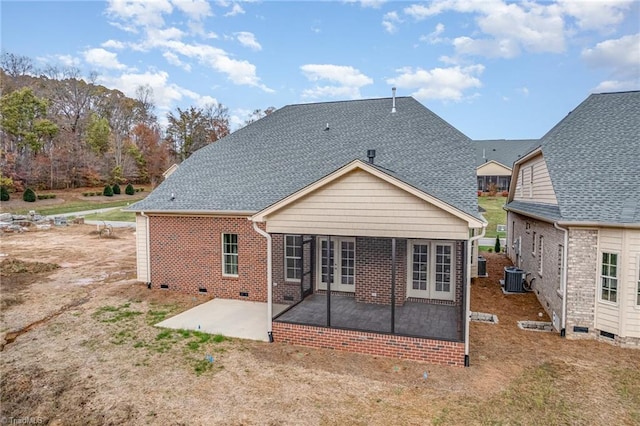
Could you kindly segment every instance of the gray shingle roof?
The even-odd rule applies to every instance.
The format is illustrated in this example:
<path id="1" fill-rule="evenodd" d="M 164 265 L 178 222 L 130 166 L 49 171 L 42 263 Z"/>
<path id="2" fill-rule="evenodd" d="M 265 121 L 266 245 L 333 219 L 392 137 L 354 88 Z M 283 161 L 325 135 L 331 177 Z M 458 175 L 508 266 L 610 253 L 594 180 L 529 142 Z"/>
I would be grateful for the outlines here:
<path id="1" fill-rule="evenodd" d="M 294 105 L 284 107 L 263 118 L 196 152 L 146 198 L 128 209 L 138 211 L 258 211 L 330 173 L 354 159 L 367 160 L 367 149 L 376 149 L 375 164 L 385 169 L 407 183 L 475 217 L 479 217 L 475 188 L 474 152 L 471 140 L 411 97 L 398 97 L 396 101 L 397 113 L 391 113 L 392 98 Z M 171 194 L 176 196 L 171 202 Z"/>
<path id="2" fill-rule="evenodd" d="M 592 94 L 541 139 L 542 152 L 547 165 L 563 221 L 611 223 L 640 223 L 640 91 Z"/>
<path id="3" fill-rule="evenodd" d="M 474 140 L 473 143 L 475 147 L 476 162 L 476 166 L 480 166 L 486 162 L 493 160 L 510 168 L 512 168 L 514 162 L 539 145 L 540 141 L 535 139 L 509 140 L 502 139 L 498 140 Z"/>
<path id="4" fill-rule="evenodd" d="M 517 201 L 512 201 L 508 203 L 507 207 L 510 211 L 514 211 L 518 213 L 522 213 L 533 217 L 542 218 L 553 221 L 557 221 L 561 219 L 561 216 L 559 207 L 555 205 L 536 203 Z"/>

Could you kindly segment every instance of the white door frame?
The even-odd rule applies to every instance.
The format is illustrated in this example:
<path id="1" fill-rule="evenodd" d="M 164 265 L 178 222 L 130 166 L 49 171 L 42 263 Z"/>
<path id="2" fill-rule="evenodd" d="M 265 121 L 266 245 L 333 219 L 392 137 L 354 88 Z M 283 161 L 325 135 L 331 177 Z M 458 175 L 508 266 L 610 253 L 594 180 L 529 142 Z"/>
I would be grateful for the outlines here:
<path id="1" fill-rule="evenodd" d="M 455 297 L 456 277 L 456 245 L 454 241 L 427 240 L 408 240 L 407 259 L 407 297 L 453 301 Z M 421 246 L 426 247 L 426 253 L 425 290 L 417 290 L 413 288 L 414 246 Z M 437 264 L 438 258 L 437 247 L 439 246 L 450 247 L 450 258 L 449 271 L 446 272 L 446 265 L 442 266 L 445 270 L 437 271 Z M 441 277 L 445 274 L 449 274 L 449 290 L 445 291 L 438 289 L 439 286 L 446 285 L 442 281 L 438 282 L 437 275 Z"/>
<path id="2" fill-rule="evenodd" d="M 355 237 L 344 237 L 332 236 L 330 239 L 332 247 L 340 247 L 340 250 L 334 250 L 333 281 L 331 284 L 331 291 L 355 292 L 356 278 L 355 258 L 356 254 L 355 247 Z M 316 289 L 323 290 L 327 290 L 327 284 L 323 279 L 323 274 L 322 272 L 323 266 L 322 245 L 327 241 L 327 237 L 317 237 L 316 262 Z M 343 243 L 350 243 L 350 247 L 343 246 Z M 352 258 L 347 260 L 346 254 Z M 352 274 L 345 274 L 348 270 Z M 351 264 L 348 263 L 351 259 Z"/>

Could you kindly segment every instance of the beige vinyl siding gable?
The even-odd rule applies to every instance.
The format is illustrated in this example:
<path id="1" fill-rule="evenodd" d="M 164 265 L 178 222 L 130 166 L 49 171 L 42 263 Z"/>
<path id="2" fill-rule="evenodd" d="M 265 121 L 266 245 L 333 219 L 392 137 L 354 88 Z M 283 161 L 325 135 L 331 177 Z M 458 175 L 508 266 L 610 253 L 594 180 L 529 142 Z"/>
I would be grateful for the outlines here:
<path id="1" fill-rule="evenodd" d="M 478 167 L 477 168 L 477 176 L 511 176 L 511 169 L 500 164 L 494 161 L 490 161 Z"/>
<path id="2" fill-rule="evenodd" d="M 519 168 L 520 172 L 515 176 L 517 189 L 514 195 L 514 200 L 519 201 L 539 203 L 556 205 L 558 204 L 544 157 L 541 154 L 531 159 L 520 164 Z"/>
<path id="3" fill-rule="evenodd" d="M 361 169 L 354 169 L 299 199 L 287 206 L 271 214 L 266 218 L 267 232 L 277 233 L 329 235 L 448 239 L 468 239 L 469 231 L 467 222 Z"/>
<path id="4" fill-rule="evenodd" d="M 149 256 L 148 233 L 148 217 L 138 214 L 136 217 L 136 252 L 137 274 L 137 280 L 143 282 L 150 282 L 149 272 Z"/>

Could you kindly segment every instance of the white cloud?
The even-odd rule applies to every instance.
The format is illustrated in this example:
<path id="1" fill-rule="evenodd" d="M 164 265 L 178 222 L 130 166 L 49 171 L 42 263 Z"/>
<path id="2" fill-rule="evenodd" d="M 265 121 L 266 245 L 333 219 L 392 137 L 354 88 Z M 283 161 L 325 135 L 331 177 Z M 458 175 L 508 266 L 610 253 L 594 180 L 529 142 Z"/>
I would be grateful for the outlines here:
<path id="1" fill-rule="evenodd" d="M 625 13 L 631 6 L 634 0 L 627 0 L 589 1 L 559 0 L 558 2 L 562 10 L 568 15 L 574 17 L 577 23 L 578 27 L 584 30 L 607 30 L 612 26 L 623 21 L 625 17 Z"/>
<path id="2" fill-rule="evenodd" d="M 397 25 L 403 21 L 399 17 L 398 13 L 396 11 L 392 11 L 385 14 L 383 18 L 382 24 L 386 32 L 392 34 L 397 32 Z"/>
<path id="3" fill-rule="evenodd" d="M 120 63 L 117 58 L 117 54 L 113 53 L 101 48 L 93 48 L 82 52 L 86 62 L 94 66 L 109 69 L 113 69 L 122 70 L 127 68 L 124 64 Z"/>
<path id="4" fill-rule="evenodd" d="M 245 12 L 243 8 L 237 3 L 234 3 L 230 11 L 225 14 L 224 16 L 227 17 L 238 16 L 236 15 L 244 14 Z"/>
<path id="5" fill-rule="evenodd" d="M 165 111 L 170 110 L 174 102 L 179 101 L 184 97 L 185 90 L 177 85 L 168 82 L 169 78 L 169 74 L 164 71 L 159 71 L 155 72 L 135 73 L 125 73 L 117 77 L 111 76 L 99 76 L 98 81 L 104 84 L 108 87 L 112 87 L 121 91 L 130 97 L 135 97 L 136 89 L 140 86 L 148 85 L 153 89 L 154 99 L 159 109 Z"/>
<path id="6" fill-rule="evenodd" d="M 300 68 L 309 81 L 314 82 L 325 80 L 336 84 L 321 86 L 317 85 L 313 88 L 304 90 L 302 94 L 303 98 L 308 98 L 345 97 L 353 99 L 360 98 L 360 88 L 373 83 L 372 79 L 351 66 L 345 66 L 326 64 L 307 64 L 300 67 Z"/>
<path id="7" fill-rule="evenodd" d="M 499 40 L 495 39 L 474 39 L 464 36 L 455 38 L 452 43 L 457 53 L 463 55 L 480 55 L 488 57 L 514 58 L 520 54 L 520 46 L 512 40 L 508 39 L 503 39 Z"/>
<path id="8" fill-rule="evenodd" d="M 527 97 L 529 94 L 529 90 L 526 86 L 524 87 L 518 88 L 517 91 L 518 92 L 525 97 Z"/>
<path id="9" fill-rule="evenodd" d="M 190 19 L 198 21 L 202 19 L 212 15 L 210 5 L 207 1 L 201 0 L 172 0 L 173 5 L 178 9 L 184 12 Z"/>
<path id="10" fill-rule="evenodd" d="M 70 55 L 55 55 L 55 58 L 63 65 L 67 67 L 78 67 L 82 61 L 78 58 Z"/>
<path id="11" fill-rule="evenodd" d="M 638 89 L 640 85 L 640 33 L 624 36 L 618 39 L 614 39 L 603 41 L 597 44 L 592 48 L 587 48 L 582 51 L 582 57 L 591 67 L 609 69 L 611 74 L 612 79 L 601 82 L 595 90 L 602 91 Z"/>
<path id="12" fill-rule="evenodd" d="M 427 5 L 415 4 L 403 9 L 403 13 L 417 20 L 423 20 L 449 11 L 472 14 L 480 31 L 478 35 L 458 37 L 454 41 L 455 50 L 461 54 L 494 57 L 513 57 L 524 51 L 537 53 L 544 52 L 560 53 L 564 51 L 566 43 L 565 25 L 563 10 L 558 4 L 552 3 L 542 4 L 530 1 L 507 3 L 502 0 L 474 1 L 465 0 L 437 0 Z"/>
<path id="13" fill-rule="evenodd" d="M 107 11 L 108 16 L 118 18 L 125 21 L 125 28 L 131 28 L 131 25 L 149 27 L 160 27 L 164 25 L 164 21 L 163 14 L 168 14 L 172 12 L 173 8 L 171 4 L 168 0 L 155 0 L 151 1 L 143 0 L 110 0 L 108 4 Z"/>
<path id="14" fill-rule="evenodd" d="M 172 52 L 167 51 L 163 53 L 163 57 L 172 65 L 177 66 L 185 70 L 185 71 L 190 72 L 191 70 L 191 65 L 180 60 L 180 59 L 177 55 Z"/>
<path id="15" fill-rule="evenodd" d="M 439 36 L 444 32 L 445 28 L 444 24 L 440 23 L 438 23 L 435 28 L 433 32 L 429 33 L 428 35 L 424 35 L 420 37 L 420 41 L 424 42 L 428 42 L 430 44 L 436 44 L 445 41 Z"/>
<path id="16" fill-rule="evenodd" d="M 613 68 L 617 74 L 637 74 L 640 66 L 640 33 L 624 36 L 618 39 L 613 39 L 600 42 L 595 47 L 582 50 L 582 58 L 591 66 Z"/>
<path id="17" fill-rule="evenodd" d="M 397 77 L 388 79 L 387 83 L 392 84 L 400 88 L 415 90 L 411 95 L 418 99 L 423 100 L 433 99 L 459 101 L 465 98 L 464 92 L 470 89 L 479 88 L 483 85 L 478 77 L 484 72 L 484 66 L 480 64 L 473 65 L 464 67 L 457 66 L 446 68 L 436 68 L 429 70 L 418 68 L 405 67 L 397 70 L 399 74 Z"/>
<path id="18" fill-rule="evenodd" d="M 381 7 L 385 2 L 386 4 L 386 0 L 345 0 L 346 3 L 359 3 L 362 8 L 372 8 L 377 9 Z"/>
<path id="19" fill-rule="evenodd" d="M 104 42 L 100 45 L 105 48 L 119 49 L 123 49 L 126 45 L 124 43 L 116 40 L 111 39 Z"/>
<path id="20" fill-rule="evenodd" d="M 239 32 L 235 33 L 237 40 L 244 46 L 256 51 L 261 51 L 262 47 L 256 39 L 254 34 L 250 32 L 246 32 L 242 31 L 244 32 Z"/>
<path id="21" fill-rule="evenodd" d="M 367 85 L 372 84 L 373 80 L 356 69 L 350 66 L 345 66 L 326 64 L 307 64 L 300 67 L 307 78 L 311 81 L 328 80 L 336 82 L 342 85 L 360 87 Z"/>
<path id="22" fill-rule="evenodd" d="M 221 49 L 208 45 L 200 44 L 196 43 L 192 44 L 187 44 L 177 40 L 173 40 L 162 42 L 159 46 L 170 49 L 171 51 L 179 53 L 185 57 L 197 59 L 199 62 L 227 75 L 232 82 L 239 85 L 245 85 L 257 87 L 267 92 L 273 92 L 273 90 L 262 84 L 256 74 L 256 66 L 245 60 L 238 60 L 230 58 L 227 52 Z"/>

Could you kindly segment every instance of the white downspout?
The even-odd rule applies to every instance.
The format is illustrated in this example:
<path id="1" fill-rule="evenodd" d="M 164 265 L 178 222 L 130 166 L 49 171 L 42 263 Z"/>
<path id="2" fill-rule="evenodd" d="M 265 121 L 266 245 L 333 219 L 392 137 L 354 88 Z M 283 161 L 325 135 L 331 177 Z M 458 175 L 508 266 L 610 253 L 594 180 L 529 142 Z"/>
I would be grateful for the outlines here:
<path id="1" fill-rule="evenodd" d="M 468 241 L 467 258 L 467 270 L 465 306 L 466 317 L 465 332 L 465 359 L 464 361 L 465 367 L 469 367 L 469 333 L 471 312 L 470 309 L 470 304 L 471 268 L 471 261 L 473 254 L 472 243 L 485 236 L 486 228 L 488 224 L 483 224 L 481 235 L 470 237 Z"/>
<path id="2" fill-rule="evenodd" d="M 146 245 L 146 257 L 147 281 L 148 279 L 147 285 L 149 286 L 151 283 L 151 278 L 150 255 L 150 246 L 149 223 L 149 216 L 145 215 L 144 211 L 141 211 L 141 216 L 146 218 L 145 223 Z"/>
<path id="3" fill-rule="evenodd" d="M 559 226 L 557 222 L 554 222 L 554 226 L 555 228 L 564 232 L 563 262 L 561 266 L 562 268 L 561 283 L 563 290 L 562 298 L 563 298 L 562 304 L 561 323 L 561 328 L 560 332 L 562 337 L 566 337 L 566 322 L 567 300 L 567 286 L 568 270 L 567 266 L 568 258 L 568 229 L 563 228 Z"/>
<path id="4" fill-rule="evenodd" d="M 272 283 L 272 239 L 270 234 L 263 230 L 258 227 L 257 222 L 252 222 L 254 230 L 261 235 L 266 238 L 267 242 L 267 314 L 267 331 L 269 342 L 273 342 L 272 329 L 272 314 L 273 310 L 272 305 L 273 294 Z"/>

